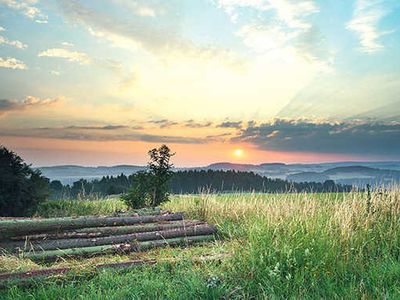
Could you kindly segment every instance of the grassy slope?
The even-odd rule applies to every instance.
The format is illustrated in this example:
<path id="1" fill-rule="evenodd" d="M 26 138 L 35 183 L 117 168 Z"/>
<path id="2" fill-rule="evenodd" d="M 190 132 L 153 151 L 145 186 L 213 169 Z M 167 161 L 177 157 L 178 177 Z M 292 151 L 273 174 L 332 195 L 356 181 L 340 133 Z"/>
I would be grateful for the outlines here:
<path id="1" fill-rule="evenodd" d="M 373 193 L 370 205 L 365 195 L 360 193 L 342 194 L 293 194 L 273 195 L 253 194 L 186 196 L 177 196 L 164 206 L 170 210 L 187 212 L 187 218 L 200 218 L 218 225 L 221 237 L 227 241 L 184 250 L 164 249 L 150 252 L 147 256 L 160 258 L 175 257 L 183 260 L 179 263 L 165 263 L 155 266 L 118 272 L 106 271 L 99 274 L 77 273 L 73 276 L 48 283 L 38 283 L 35 288 L 24 289 L 15 287 L 0 293 L 0 298 L 11 299 L 29 298 L 42 299 L 54 298 L 113 299 L 147 299 L 162 298 L 173 299 L 220 298 L 224 296 L 231 298 L 340 298 L 400 298 L 400 189 L 387 193 Z M 86 214 L 107 214 L 124 207 L 116 199 L 103 202 L 75 202 L 71 205 L 63 202 L 54 205 L 59 208 L 43 207 L 40 213 L 47 216 L 74 215 L 80 212 Z M 195 265 L 188 260 L 191 256 L 204 253 L 216 253 L 229 250 L 234 256 L 221 264 L 211 263 Z M 12 265 L 12 269 L 35 267 L 26 262 L 16 262 L 4 257 L 3 272 Z M 61 262 L 57 265 L 76 263 L 78 270 L 89 270 L 90 261 Z M 105 257 L 91 260 L 122 260 L 128 257 Z"/>

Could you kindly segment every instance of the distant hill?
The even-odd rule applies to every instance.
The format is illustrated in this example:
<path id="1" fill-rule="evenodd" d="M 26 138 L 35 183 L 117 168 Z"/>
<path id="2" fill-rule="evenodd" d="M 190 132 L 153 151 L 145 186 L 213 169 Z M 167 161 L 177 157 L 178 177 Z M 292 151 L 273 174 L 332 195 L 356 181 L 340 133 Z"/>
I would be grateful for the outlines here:
<path id="1" fill-rule="evenodd" d="M 245 172 L 252 172 L 264 176 L 297 182 L 323 182 L 328 179 L 332 179 L 339 183 L 357 185 L 364 185 L 367 183 L 396 182 L 400 182 L 400 162 L 346 162 L 324 163 L 302 164 L 269 163 L 255 164 L 241 164 L 226 162 L 218 162 L 203 167 L 181 168 L 176 168 L 176 170 L 223 170 L 221 171 L 233 170 Z M 37 169 L 40 169 L 44 175 L 52 180 L 59 180 L 64 184 L 70 184 L 82 178 L 89 180 L 98 179 L 104 176 L 115 176 L 121 174 L 129 175 L 145 169 L 145 166 L 127 165 L 88 167 L 72 165 L 41 167 Z"/>
<path id="2" fill-rule="evenodd" d="M 114 176 L 119 175 L 122 173 L 128 175 L 135 173 L 146 168 L 147 167 L 142 166 L 128 165 L 120 165 L 108 167 L 107 166 L 89 167 L 73 165 L 63 165 L 59 166 L 41 167 L 37 169 L 40 169 L 43 175 L 53 180 L 60 180 L 64 184 L 71 184 L 76 181 L 82 178 L 91 181 L 89 180 L 99 179 L 104 176 Z"/>
<path id="3" fill-rule="evenodd" d="M 303 172 L 290 175 L 286 178 L 290 181 L 299 182 L 308 182 L 312 181 L 319 182 L 323 182 L 329 179 L 333 180 L 338 183 L 347 184 L 351 184 L 357 186 L 363 186 L 370 183 L 371 185 L 400 183 L 400 171 L 397 170 L 381 169 L 363 166 L 346 166 L 344 167 L 337 167 L 326 170 L 320 173 L 314 172 Z"/>

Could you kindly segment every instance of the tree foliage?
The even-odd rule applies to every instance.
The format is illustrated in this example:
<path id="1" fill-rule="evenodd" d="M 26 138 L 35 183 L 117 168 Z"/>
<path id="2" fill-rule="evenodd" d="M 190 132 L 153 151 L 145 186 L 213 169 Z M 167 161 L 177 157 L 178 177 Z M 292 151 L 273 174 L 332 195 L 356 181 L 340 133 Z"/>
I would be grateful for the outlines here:
<path id="1" fill-rule="evenodd" d="M 40 171 L 34 170 L 24 162 L 22 158 L 17 155 L 13 152 L 2 146 L 0 146 L 0 215 L 9 217 L 20 216 L 26 216 L 32 214 L 35 210 L 37 206 L 41 201 L 45 200 L 48 195 L 48 191 L 49 180 L 41 175 Z"/>
<path id="2" fill-rule="evenodd" d="M 169 192 L 169 188 L 168 183 L 173 173 L 170 169 L 174 166 L 170 162 L 171 157 L 175 154 L 165 145 L 163 145 L 159 148 L 154 148 L 148 152 L 150 158 L 147 171 L 138 172 L 133 178 L 133 184 L 127 193 L 122 196 L 122 198 L 131 208 L 139 208 L 147 206 L 151 206 L 155 207 L 168 200 Z"/>
<path id="3" fill-rule="evenodd" d="M 170 152 L 172 151 L 165 145 L 163 145 L 157 149 L 155 148 L 149 151 L 150 160 L 148 165 L 150 174 L 151 192 L 152 206 L 154 207 L 168 200 L 169 192 L 168 183 L 173 173 L 171 169 L 174 165 L 169 162 L 171 158 L 175 153 Z"/>

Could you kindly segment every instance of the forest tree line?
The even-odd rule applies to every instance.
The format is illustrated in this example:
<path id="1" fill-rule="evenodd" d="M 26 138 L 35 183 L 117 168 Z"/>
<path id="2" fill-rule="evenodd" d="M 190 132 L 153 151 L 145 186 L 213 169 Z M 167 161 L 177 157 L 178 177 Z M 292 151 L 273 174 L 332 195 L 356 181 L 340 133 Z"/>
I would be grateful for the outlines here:
<path id="1" fill-rule="evenodd" d="M 188 171 L 179 171 L 175 172 L 169 182 L 169 188 L 171 193 L 176 194 L 189 194 L 205 192 L 262 192 L 271 193 L 294 192 L 343 192 L 352 190 L 352 186 L 336 184 L 333 180 L 328 180 L 323 183 L 310 182 L 300 183 L 290 182 L 285 180 L 268 178 L 251 172 L 226 171 L 202 170 L 190 170 Z M 94 198 L 126 193 L 134 184 L 137 174 L 133 174 L 128 176 L 123 174 L 116 176 L 105 176 L 98 180 L 89 181 L 84 179 L 75 182 L 71 185 L 63 185 L 60 181 L 56 180 L 50 182 L 51 198 L 55 199 L 68 198 Z"/>

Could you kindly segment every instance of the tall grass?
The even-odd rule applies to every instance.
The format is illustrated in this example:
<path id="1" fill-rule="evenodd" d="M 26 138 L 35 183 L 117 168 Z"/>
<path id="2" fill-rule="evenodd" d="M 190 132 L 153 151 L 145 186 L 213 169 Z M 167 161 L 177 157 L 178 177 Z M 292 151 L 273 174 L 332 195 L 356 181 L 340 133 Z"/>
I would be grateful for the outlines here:
<path id="1" fill-rule="evenodd" d="M 60 286 L 46 285 L 27 290 L 16 288 L 8 290 L 2 297 L 12 299 L 29 297 L 34 298 L 70 298 L 101 299 L 106 298 L 129 299 L 196 299 L 200 298 L 215 299 L 225 298 L 246 299 L 400 299 L 400 188 L 384 191 L 372 191 L 371 195 L 360 192 L 341 194 L 241 194 L 219 195 L 212 194 L 175 196 L 163 207 L 168 210 L 185 212 L 187 218 L 197 218 L 217 224 L 220 236 L 224 242 L 224 248 L 234 255 L 221 264 L 195 265 L 187 262 L 142 268 L 119 274 L 106 272 L 80 282 L 68 282 Z M 214 248 L 221 247 L 220 243 L 215 243 Z"/>
<path id="2" fill-rule="evenodd" d="M 74 217 L 76 216 L 99 215 L 110 215 L 121 211 L 125 211 L 129 208 L 118 198 L 105 198 L 107 199 L 95 200 L 97 201 L 89 200 L 49 200 L 45 202 L 40 204 L 36 212 L 36 216 L 43 217 L 61 217 L 70 216 Z"/>
<path id="3" fill-rule="evenodd" d="M 294 194 L 264 195 L 260 194 L 244 195 L 217 195 L 186 196 L 176 198 L 166 205 L 169 209 L 186 211 L 192 217 L 198 217 L 219 225 L 221 235 L 239 241 L 233 249 L 235 254 L 230 267 L 230 280 L 240 287 L 237 294 L 245 297 L 258 296 L 288 298 L 293 297 L 312 298 L 316 297 L 329 298 L 335 297 L 342 298 L 371 298 L 400 297 L 400 190 L 396 188 L 387 191 L 376 191 L 369 195 L 358 192 L 343 194 Z"/>

